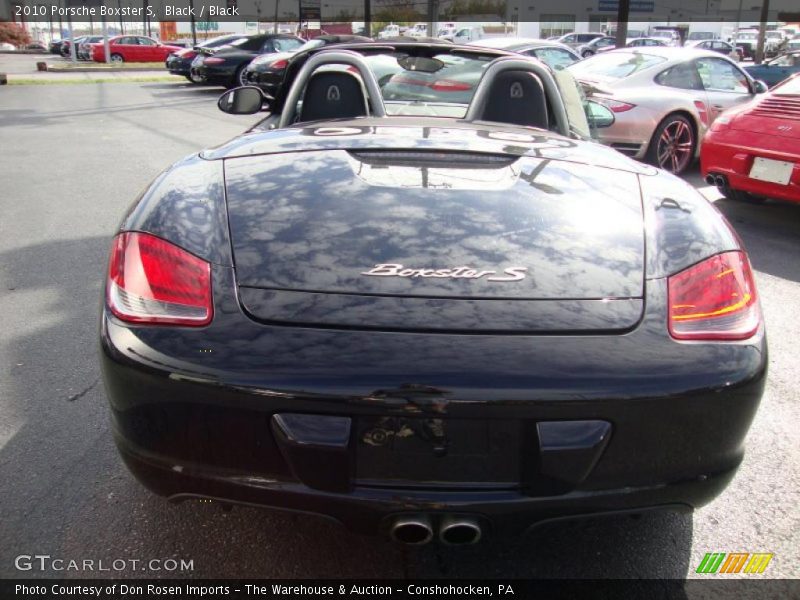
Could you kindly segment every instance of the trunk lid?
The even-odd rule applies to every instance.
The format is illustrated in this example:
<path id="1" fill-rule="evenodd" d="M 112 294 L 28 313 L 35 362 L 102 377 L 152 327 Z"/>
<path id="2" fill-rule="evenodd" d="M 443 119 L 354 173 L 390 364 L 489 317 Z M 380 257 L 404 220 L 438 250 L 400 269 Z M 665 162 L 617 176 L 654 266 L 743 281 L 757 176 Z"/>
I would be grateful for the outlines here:
<path id="1" fill-rule="evenodd" d="M 510 332 L 617 331 L 632 328 L 643 314 L 644 248 L 642 209 L 637 175 L 596 166 L 539 158 L 457 152 L 328 150 L 226 159 L 226 187 L 237 283 L 243 308 L 257 320 L 317 326 L 436 331 Z"/>

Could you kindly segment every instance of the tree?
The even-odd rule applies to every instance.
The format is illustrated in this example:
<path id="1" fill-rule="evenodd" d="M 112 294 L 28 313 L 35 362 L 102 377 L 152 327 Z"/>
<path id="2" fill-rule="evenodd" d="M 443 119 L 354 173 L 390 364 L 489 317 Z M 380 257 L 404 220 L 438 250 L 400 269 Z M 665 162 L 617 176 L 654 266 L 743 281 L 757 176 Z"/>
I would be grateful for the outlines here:
<path id="1" fill-rule="evenodd" d="M 19 24 L 8 22 L 0 22 L 0 43 L 10 43 L 17 47 L 22 47 L 31 42 L 31 38 L 27 31 L 25 31 Z"/>

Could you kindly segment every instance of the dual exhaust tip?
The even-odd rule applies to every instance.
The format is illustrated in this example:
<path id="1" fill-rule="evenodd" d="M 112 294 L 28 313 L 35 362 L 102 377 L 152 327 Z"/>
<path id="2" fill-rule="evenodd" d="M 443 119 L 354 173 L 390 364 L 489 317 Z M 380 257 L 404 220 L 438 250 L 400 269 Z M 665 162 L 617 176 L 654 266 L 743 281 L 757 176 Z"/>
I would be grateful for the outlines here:
<path id="1" fill-rule="evenodd" d="M 434 537 L 434 528 L 430 517 L 423 515 L 400 516 L 392 522 L 390 529 L 390 537 L 396 542 L 404 544 L 417 546 L 426 544 L 432 541 Z M 447 545 L 468 545 L 477 543 L 482 537 L 482 529 L 477 520 L 469 517 L 453 517 L 447 516 L 442 519 L 438 531 L 440 541 Z"/>
<path id="2" fill-rule="evenodd" d="M 711 173 L 706 176 L 705 181 L 710 185 L 715 185 L 719 189 L 726 189 L 727 183 L 725 177 Z"/>

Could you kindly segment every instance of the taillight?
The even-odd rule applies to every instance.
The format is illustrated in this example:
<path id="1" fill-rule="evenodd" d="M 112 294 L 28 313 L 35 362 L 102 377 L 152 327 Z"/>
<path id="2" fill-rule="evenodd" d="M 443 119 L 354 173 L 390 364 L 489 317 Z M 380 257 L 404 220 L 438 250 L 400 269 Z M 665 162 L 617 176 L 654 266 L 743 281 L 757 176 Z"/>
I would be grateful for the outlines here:
<path id="1" fill-rule="evenodd" d="M 210 264 L 177 246 L 150 234 L 132 232 L 119 234 L 112 245 L 107 284 L 107 304 L 112 313 L 121 320 L 135 323 L 201 326 L 208 324 L 213 317 Z"/>
<path id="2" fill-rule="evenodd" d="M 275 69 L 285 69 L 288 63 L 288 59 L 281 59 L 274 62 L 270 65 L 270 68 Z"/>
<path id="3" fill-rule="evenodd" d="M 209 57 L 204 59 L 204 64 L 220 64 L 225 62 L 225 58 L 213 57 Z"/>
<path id="4" fill-rule="evenodd" d="M 467 83 L 460 82 L 446 79 L 442 79 L 434 82 L 431 86 L 432 89 L 436 91 L 450 92 L 467 91 L 472 90 L 472 85 Z"/>
<path id="5" fill-rule="evenodd" d="M 694 100 L 694 105 L 698 112 L 701 121 L 706 127 L 709 124 L 707 108 L 705 103 L 698 100 Z"/>
<path id="6" fill-rule="evenodd" d="M 615 113 L 620 113 L 628 111 L 636 107 L 636 105 L 608 98 L 598 97 L 592 98 L 602 104 L 608 108 Z"/>
<path id="7" fill-rule="evenodd" d="M 196 51 L 192 50 L 182 50 L 177 53 L 178 56 L 185 59 L 192 59 L 198 54 Z"/>
<path id="8" fill-rule="evenodd" d="M 737 340 L 750 338 L 758 329 L 761 319 L 753 276 L 748 259 L 742 251 L 732 251 L 713 256 L 668 278 L 669 316 L 669 331 L 673 338 L 689 340 Z"/>

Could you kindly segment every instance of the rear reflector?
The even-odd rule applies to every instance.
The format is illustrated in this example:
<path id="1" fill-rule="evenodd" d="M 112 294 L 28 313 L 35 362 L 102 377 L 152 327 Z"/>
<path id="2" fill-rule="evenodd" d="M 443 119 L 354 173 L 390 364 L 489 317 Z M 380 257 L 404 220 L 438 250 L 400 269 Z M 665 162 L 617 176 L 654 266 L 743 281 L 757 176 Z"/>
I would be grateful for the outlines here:
<path id="1" fill-rule="evenodd" d="M 112 313 L 121 320 L 134 323 L 203 326 L 210 322 L 213 314 L 212 303 L 210 264 L 186 251 L 162 239 L 149 234 L 132 232 L 119 234 L 114 241 L 111 252 L 107 285 L 107 304 Z"/>
<path id="2" fill-rule="evenodd" d="M 669 312 L 669 331 L 673 338 L 691 340 L 733 340 L 746 339 L 754 335 L 760 324 L 761 319 L 754 281 L 748 259 L 743 252 L 733 251 L 714 256 L 668 278 Z"/>

